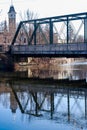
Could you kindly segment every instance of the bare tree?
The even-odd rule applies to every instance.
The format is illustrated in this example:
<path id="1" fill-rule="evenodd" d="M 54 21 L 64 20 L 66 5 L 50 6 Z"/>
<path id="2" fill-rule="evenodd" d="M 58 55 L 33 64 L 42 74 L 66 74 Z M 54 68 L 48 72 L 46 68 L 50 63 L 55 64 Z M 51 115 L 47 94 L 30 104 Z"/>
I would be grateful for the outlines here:
<path id="1" fill-rule="evenodd" d="M 37 13 L 33 13 L 35 12 L 29 10 L 28 8 L 24 13 L 24 15 L 21 11 L 20 13 L 20 17 L 22 21 L 30 20 L 35 19 L 39 18 L 38 17 Z"/>
<path id="2" fill-rule="evenodd" d="M 34 26 L 32 22 L 28 22 L 30 23 L 23 24 L 21 28 L 18 36 L 18 40 L 20 44 L 25 44 L 23 43 L 29 44 L 29 41 L 31 36 L 34 29 Z M 28 10 L 25 11 L 23 15 L 20 11 L 21 22 L 22 21 L 27 21 L 38 18 L 38 15 L 37 14 L 33 12 L 28 9 Z"/>
<path id="3" fill-rule="evenodd" d="M 82 42 L 83 43 L 84 42 L 84 38 L 83 35 L 78 35 L 77 39 L 78 40 L 76 41 L 81 43 Z"/>

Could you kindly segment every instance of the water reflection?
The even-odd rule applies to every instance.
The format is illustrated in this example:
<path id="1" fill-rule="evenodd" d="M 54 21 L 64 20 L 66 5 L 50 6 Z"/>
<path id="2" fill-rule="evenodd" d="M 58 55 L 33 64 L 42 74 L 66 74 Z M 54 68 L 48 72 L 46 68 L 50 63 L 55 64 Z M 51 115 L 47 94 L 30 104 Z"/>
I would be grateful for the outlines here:
<path id="1" fill-rule="evenodd" d="M 23 72 L 25 73 L 26 77 L 31 78 L 40 78 L 44 79 L 46 78 L 57 79 L 55 80 L 59 79 L 63 79 L 76 80 L 83 80 L 83 79 L 87 80 L 87 63 L 83 63 L 79 65 L 80 64 L 75 63 L 77 64 L 65 64 L 57 66 L 50 66 L 45 68 L 41 68 L 38 66 L 39 67 L 35 67 L 29 66 L 31 67 L 26 67 L 26 70 L 25 67 L 24 67 L 17 68 L 19 69 L 15 71 L 18 72 L 20 71 L 20 73 Z M 24 70 L 22 69 L 24 68 Z"/>
<path id="2" fill-rule="evenodd" d="M 22 118 L 25 118 L 27 115 L 26 122 L 27 120 L 29 121 L 36 120 L 35 116 L 36 117 L 40 120 L 38 121 L 45 119 L 49 121 L 50 120 L 55 122 L 55 126 L 60 123 L 72 126 L 72 128 L 82 129 L 82 128 L 86 129 L 87 127 L 87 93 L 86 84 L 84 85 L 83 83 L 82 88 L 80 85 L 81 83 L 68 84 L 66 85 L 62 83 L 51 84 L 47 83 L 41 83 L 34 80 L 29 80 L 25 81 L 21 80 L 12 81 L 14 80 L 10 81 L 0 82 L 0 107 L 2 103 L 2 106 L 7 109 L 10 108 L 12 113 L 14 113 L 14 118 L 16 121 L 17 113 L 17 112 L 19 109 L 22 115 Z M 55 130 L 59 129 L 56 126 Z M 38 128 L 39 130 L 42 128 Z"/>

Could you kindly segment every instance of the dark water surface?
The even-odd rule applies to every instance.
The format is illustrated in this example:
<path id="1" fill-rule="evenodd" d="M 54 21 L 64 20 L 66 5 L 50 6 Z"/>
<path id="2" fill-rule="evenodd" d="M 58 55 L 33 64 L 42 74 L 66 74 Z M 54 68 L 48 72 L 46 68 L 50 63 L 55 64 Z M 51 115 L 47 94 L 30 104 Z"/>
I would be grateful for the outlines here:
<path id="1" fill-rule="evenodd" d="M 30 67 L 28 70 L 24 68 L 22 68 L 18 71 L 14 72 L 0 72 L 0 130 L 87 130 L 87 85 L 86 81 L 87 71 L 87 65 L 85 64 L 79 64 L 73 65 L 72 63 L 69 67 L 69 65 L 64 65 L 54 69 L 52 68 L 46 69 L 39 69 Z M 39 80 L 39 78 L 43 79 L 44 80 Z M 57 81 L 58 79 L 61 79 L 58 82 Z M 54 81 L 52 80 L 50 79 L 54 79 Z M 36 78 L 34 79 L 31 78 Z"/>

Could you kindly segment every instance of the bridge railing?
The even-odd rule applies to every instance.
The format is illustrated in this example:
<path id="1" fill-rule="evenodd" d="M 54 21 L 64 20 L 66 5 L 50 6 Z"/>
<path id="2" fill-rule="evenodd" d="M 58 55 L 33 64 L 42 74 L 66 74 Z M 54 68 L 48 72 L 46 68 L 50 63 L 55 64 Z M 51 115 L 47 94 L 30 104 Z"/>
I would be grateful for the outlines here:
<path id="1" fill-rule="evenodd" d="M 87 52 L 87 43 L 71 43 L 69 44 L 52 44 L 38 45 L 19 45 L 11 46 L 11 54 L 29 54 L 27 55 L 31 54 L 35 54 L 33 55 L 38 54 L 75 54 L 73 53 L 77 54 L 75 53 L 80 54 L 78 53 L 82 54 L 80 53 L 84 54 L 82 53 L 86 54 Z"/>

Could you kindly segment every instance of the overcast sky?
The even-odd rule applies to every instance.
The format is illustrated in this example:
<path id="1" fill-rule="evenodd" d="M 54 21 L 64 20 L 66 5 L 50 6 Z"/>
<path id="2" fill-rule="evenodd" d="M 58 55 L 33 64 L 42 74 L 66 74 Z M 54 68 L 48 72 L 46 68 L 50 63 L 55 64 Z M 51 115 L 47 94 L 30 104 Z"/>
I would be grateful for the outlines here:
<path id="1" fill-rule="evenodd" d="M 31 12 L 32 11 L 38 14 L 38 17 L 43 18 L 41 17 L 45 17 L 56 16 L 66 14 L 76 13 L 87 12 L 87 0 L 13 0 L 13 2 L 12 2 L 14 6 L 17 13 L 17 20 L 20 20 L 19 17 L 20 12 L 23 12 L 27 10 L 28 8 Z M 0 0 L 0 12 L 1 10 L 0 16 L 0 18 L 1 16 L 0 21 L 6 19 L 7 19 L 8 14 L 7 16 L 7 14 L 9 10 L 9 8 L 11 4 L 11 0 Z"/>

